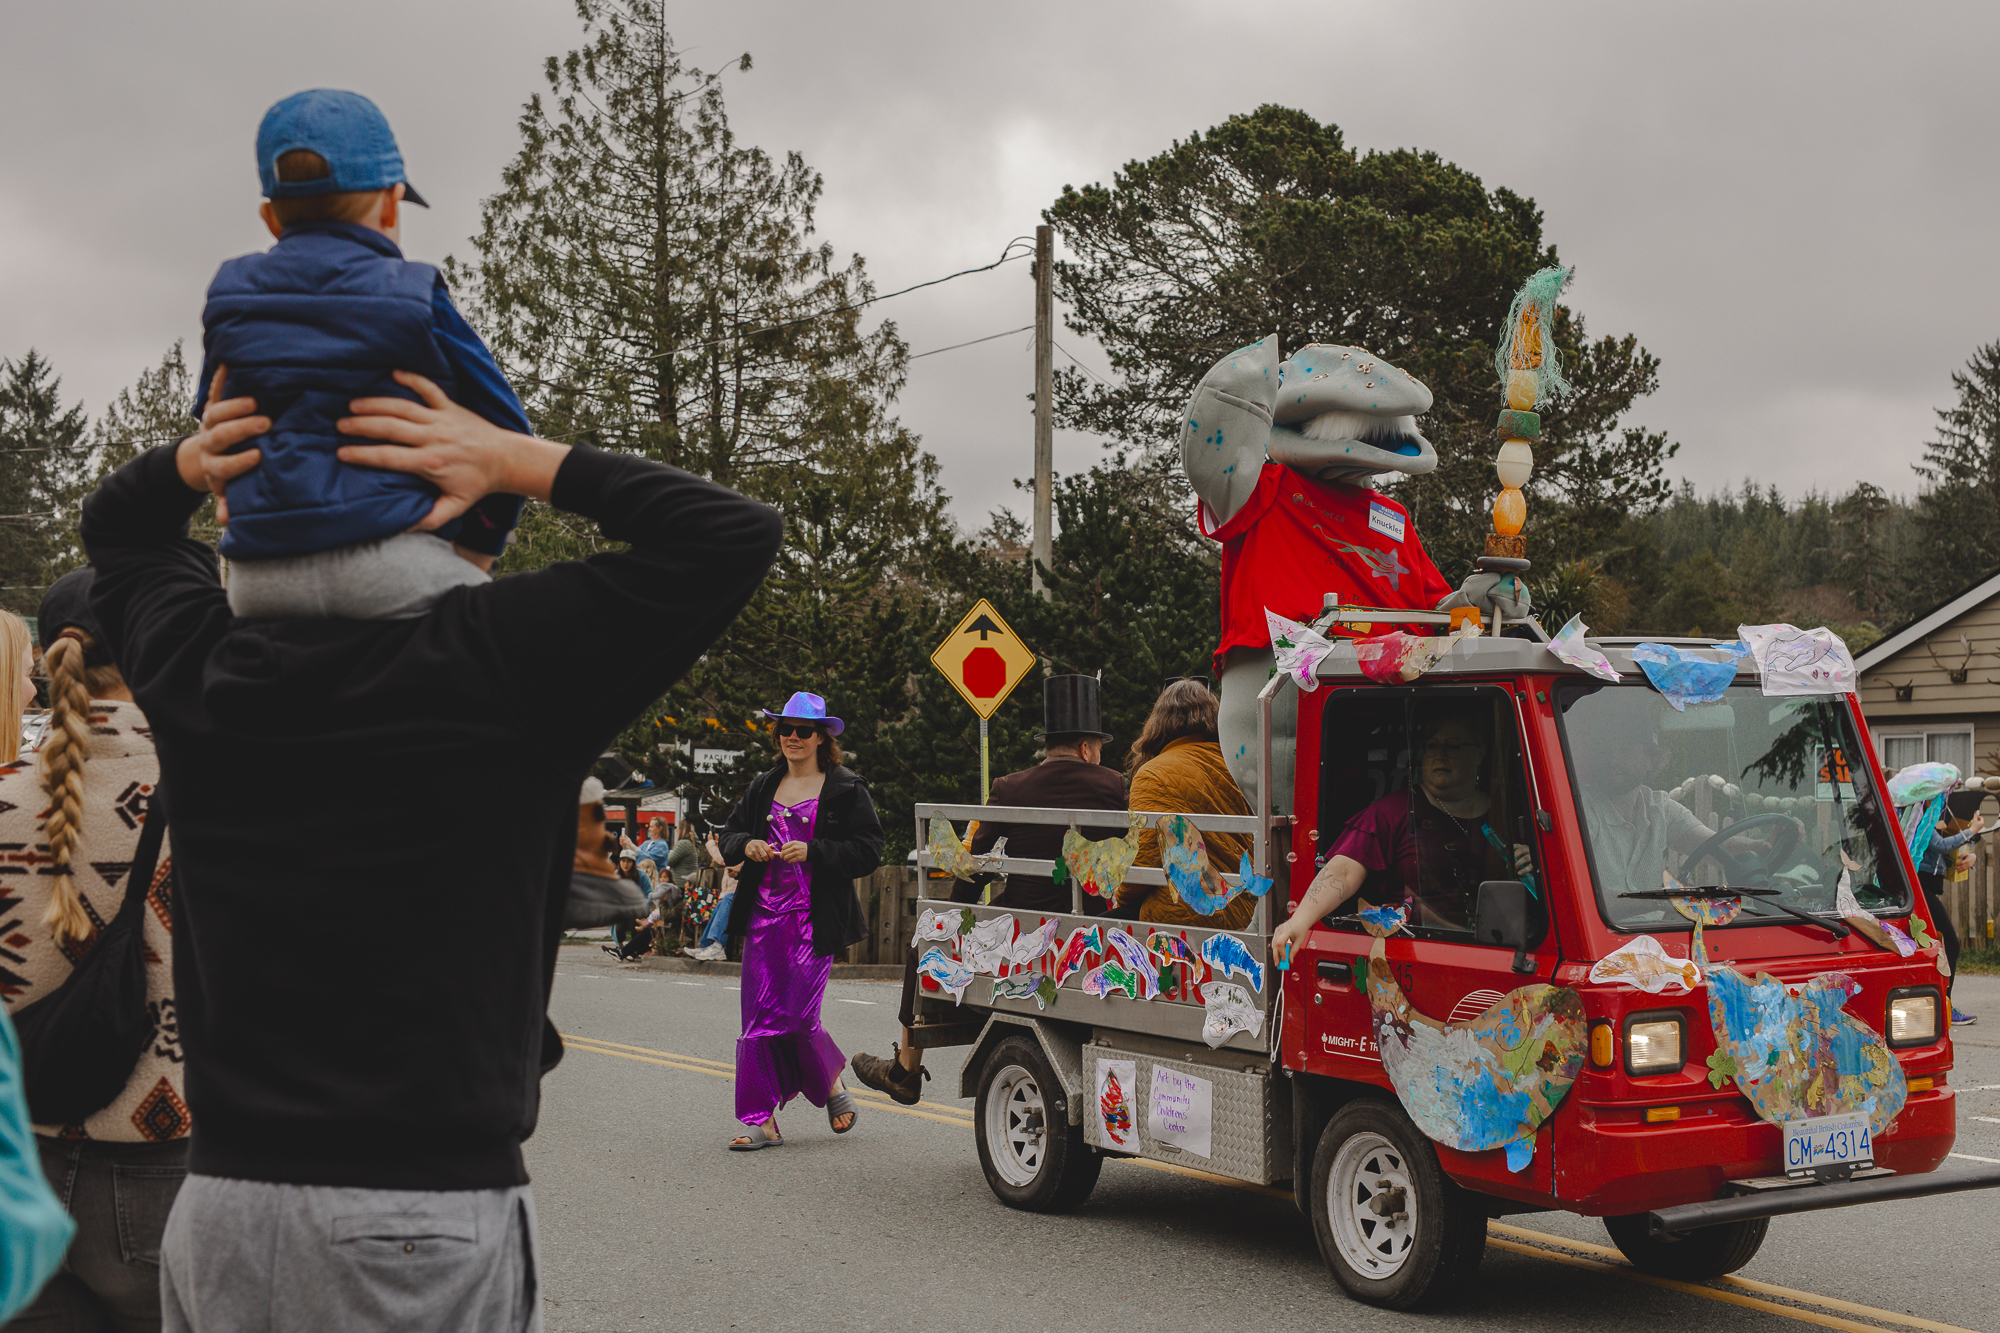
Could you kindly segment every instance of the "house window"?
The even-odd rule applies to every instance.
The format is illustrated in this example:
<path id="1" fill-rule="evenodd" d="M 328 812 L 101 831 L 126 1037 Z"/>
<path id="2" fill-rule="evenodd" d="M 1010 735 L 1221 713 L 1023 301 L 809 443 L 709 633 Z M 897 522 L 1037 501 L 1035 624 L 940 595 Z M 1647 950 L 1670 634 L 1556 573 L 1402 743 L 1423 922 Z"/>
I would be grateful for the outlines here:
<path id="1" fill-rule="evenodd" d="M 1970 727 L 1955 727 L 1878 734 L 1876 738 L 1886 771 L 1892 774 L 1912 764 L 1923 762 L 1940 762 L 1954 765 L 1962 777 L 1972 775 L 1974 733 Z"/>

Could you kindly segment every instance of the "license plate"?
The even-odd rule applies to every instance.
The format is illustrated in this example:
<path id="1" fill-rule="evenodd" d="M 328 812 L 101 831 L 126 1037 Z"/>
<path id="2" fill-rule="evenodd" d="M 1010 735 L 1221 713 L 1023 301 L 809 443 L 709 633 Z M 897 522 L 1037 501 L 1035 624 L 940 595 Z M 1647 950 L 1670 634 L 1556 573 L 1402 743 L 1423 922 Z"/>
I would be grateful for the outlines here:
<path id="1" fill-rule="evenodd" d="M 1831 1116 L 1797 1119 L 1785 1122 L 1786 1174 L 1791 1177 L 1812 1176 L 1824 1168 L 1846 1166 L 1859 1169 L 1873 1166 L 1870 1117 L 1865 1111 Z"/>

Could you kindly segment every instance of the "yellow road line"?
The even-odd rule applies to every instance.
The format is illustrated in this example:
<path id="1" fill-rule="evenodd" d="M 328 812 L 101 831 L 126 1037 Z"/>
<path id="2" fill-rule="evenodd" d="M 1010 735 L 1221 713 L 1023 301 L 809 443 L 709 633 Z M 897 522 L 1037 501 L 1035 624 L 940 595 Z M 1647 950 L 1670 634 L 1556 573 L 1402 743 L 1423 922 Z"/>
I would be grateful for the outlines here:
<path id="1" fill-rule="evenodd" d="M 585 1041 L 601 1047 L 609 1047 L 638 1052 L 693 1064 L 709 1066 L 716 1069 L 733 1072 L 735 1065 L 731 1062 L 718 1061 L 700 1057 L 687 1056 L 600 1038 L 566 1034 L 560 1034 L 565 1042 L 576 1041 Z"/>

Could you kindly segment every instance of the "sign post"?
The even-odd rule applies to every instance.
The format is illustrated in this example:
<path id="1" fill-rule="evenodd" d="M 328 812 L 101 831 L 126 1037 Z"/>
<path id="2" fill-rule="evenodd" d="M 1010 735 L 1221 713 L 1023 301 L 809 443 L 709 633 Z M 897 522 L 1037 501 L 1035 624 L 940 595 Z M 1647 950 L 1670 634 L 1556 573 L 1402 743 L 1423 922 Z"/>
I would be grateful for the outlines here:
<path id="1" fill-rule="evenodd" d="M 990 717 L 1038 660 L 987 600 L 981 598 L 930 656 L 933 664 L 974 710 L 980 721 L 982 805 L 990 797 L 990 761 L 988 735 Z"/>

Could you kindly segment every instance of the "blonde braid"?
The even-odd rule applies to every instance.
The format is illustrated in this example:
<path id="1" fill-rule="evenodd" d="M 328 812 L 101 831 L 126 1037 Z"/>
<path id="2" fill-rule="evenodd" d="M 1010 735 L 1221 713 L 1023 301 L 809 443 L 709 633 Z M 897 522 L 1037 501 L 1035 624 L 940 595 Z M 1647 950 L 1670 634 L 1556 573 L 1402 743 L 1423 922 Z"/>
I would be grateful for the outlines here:
<path id="1" fill-rule="evenodd" d="M 50 683 L 51 717 L 40 752 L 41 785 L 53 802 L 44 827 L 55 868 L 51 897 L 41 923 L 50 930 L 58 945 L 84 941 L 93 931 L 72 877 L 70 863 L 79 840 L 83 812 L 84 766 L 89 754 L 90 693 L 85 680 L 85 658 L 90 636 L 70 628 L 45 649 L 44 662 Z"/>

